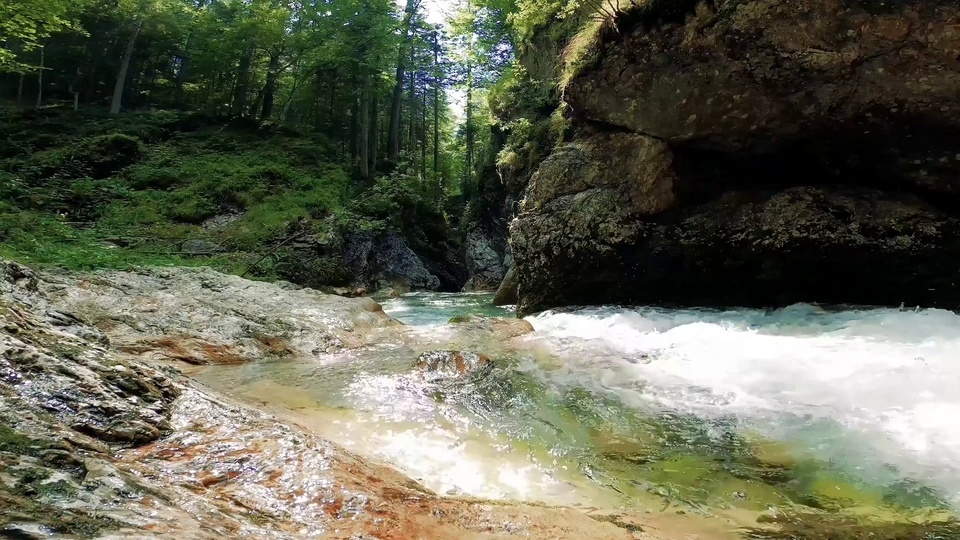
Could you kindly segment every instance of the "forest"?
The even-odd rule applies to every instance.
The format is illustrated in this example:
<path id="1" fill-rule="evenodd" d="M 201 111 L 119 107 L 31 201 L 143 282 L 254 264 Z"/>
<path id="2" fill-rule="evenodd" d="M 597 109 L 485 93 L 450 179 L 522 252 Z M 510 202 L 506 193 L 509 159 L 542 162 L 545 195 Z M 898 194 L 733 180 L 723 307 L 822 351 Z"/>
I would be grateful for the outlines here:
<path id="1" fill-rule="evenodd" d="M 200 262 L 231 272 L 250 271 L 250 256 L 270 254 L 252 268 L 252 275 L 295 277 L 303 268 L 282 272 L 282 248 L 295 224 L 309 221 L 315 237 L 334 231 L 400 229 L 416 251 L 433 251 L 426 258 L 450 259 L 485 213 L 503 223 L 500 166 L 516 167 L 535 129 L 527 118 L 514 118 L 516 110 L 555 110 L 558 80 L 532 82 L 515 55 L 537 28 L 585 11 L 598 15 L 616 7 L 576 1 L 476 0 L 427 7 L 421 0 L 339 0 L 287 2 L 272 0 L 26 0 L 0 3 L 0 97 L 2 101 L 0 230 L 6 255 L 38 262 L 90 267 L 144 262 L 190 264 L 181 242 L 200 238 L 218 247 Z M 331 257 L 320 256 L 309 282 L 339 282 L 345 273 Z M 237 222 L 214 232 L 201 225 L 218 216 L 237 216 Z M 442 21 L 430 14 L 442 8 Z"/>

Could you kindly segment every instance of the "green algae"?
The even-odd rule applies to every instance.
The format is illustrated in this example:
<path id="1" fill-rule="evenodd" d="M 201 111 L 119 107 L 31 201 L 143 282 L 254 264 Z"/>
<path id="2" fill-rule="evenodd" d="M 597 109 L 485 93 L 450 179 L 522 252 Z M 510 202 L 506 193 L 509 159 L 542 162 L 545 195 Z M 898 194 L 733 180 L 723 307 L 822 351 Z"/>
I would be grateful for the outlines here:
<path id="1" fill-rule="evenodd" d="M 56 443 L 33 438 L 24 435 L 4 424 L 0 424 L 0 452 L 24 455 L 35 457 L 39 456 L 46 450 L 57 447 Z"/>
<path id="2" fill-rule="evenodd" d="M 16 484 L 11 487 L 0 481 L 0 506 L 3 510 L 0 514 L 0 530 L 19 524 L 36 524 L 56 534 L 69 535 L 81 538 L 96 538 L 105 530 L 115 530 L 121 525 L 113 519 L 80 509 L 72 509 L 57 507 L 56 501 L 69 501 L 78 498 L 78 490 L 73 484 L 65 479 L 51 480 L 54 475 L 54 470 L 41 467 L 6 467 L 6 473 L 14 478 Z"/>
<path id="3" fill-rule="evenodd" d="M 925 520 L 914 521 L 906 517 L 901 520 L 892 522 L 867 521 L 841 516 L 814 514 L 784 515 L 767 521 L 775 527 L 758 527 L 745 530 L 743 535 L 750 540 L 935 540 L 955 540 L 960 538 L 960 522 L 955 519 Z"/>

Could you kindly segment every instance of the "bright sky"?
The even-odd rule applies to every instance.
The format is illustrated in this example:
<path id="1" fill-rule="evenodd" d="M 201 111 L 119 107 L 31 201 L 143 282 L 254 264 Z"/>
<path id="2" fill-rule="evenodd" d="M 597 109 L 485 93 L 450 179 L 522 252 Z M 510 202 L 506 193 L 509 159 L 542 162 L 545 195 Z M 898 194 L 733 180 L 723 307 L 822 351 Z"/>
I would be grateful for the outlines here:
<path id="1" fill-rule="evenodd" d="M 429 23 L 436 24 L 443 23 L 451 14 L 452 10 L 456 8 L 457 2 L 446 0 L 423 0 L 423 7 L 427 14 L 427 19 Z"/>
<path id="2" fill-rule="evenodd" d="M 429 23 L 434 24 L 441 24 L 446 22 L 454 13 L 460 4 L 460 0 L 421 0 L 421 10 L 426 13 L 426 18 Z M 448 88 L 447 92 L 454 115 L 458 120 L 462 120 L 465 116 L 465 110 L 466 94 L 464 90 L 457 88 Z M 402 10 L 406 4 L 406 0 L 395 0 Z"/>

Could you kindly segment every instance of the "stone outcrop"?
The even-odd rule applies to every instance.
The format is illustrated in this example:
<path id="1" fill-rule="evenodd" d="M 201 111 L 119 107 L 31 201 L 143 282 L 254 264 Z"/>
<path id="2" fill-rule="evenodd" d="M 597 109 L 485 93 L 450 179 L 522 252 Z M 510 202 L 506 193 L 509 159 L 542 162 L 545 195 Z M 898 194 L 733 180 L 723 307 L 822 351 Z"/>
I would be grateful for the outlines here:
<path id="1" fill-rule="evenodd" d="M 503 280 L 507 270 L 504 264 L 503 247 L 496 244 L 504 244 L 503 240 L 494 239 L 491 235 L 486 234 L 480 229 L 476 229 L 468 233 L 465 245 L 466 263 L 470 278 L 465 288 L 468 291 L 492 291 L 497 289 Z"/>
<path id="2" fill-rule="evenodd" d="M 79 277 L 70 275 L 52 276 L 40 286 L 59 309 L 91 323 L 104 333 L 115 347 L 144 358 L 177 360 L 193 364 L 236 364 L 268 357 L 305 357 L 360 346 L 363 342 L 363 331 L 394 324 L 377 303 L 367 299 L 349 299 L 325 294 L 309 289 L 285 289 L 273 284 L 251 281 L 202 268 L 157 268 L 128 272 L 103 271 Z"/>
<path id="3" fill-rule="evenodd" d="M 489 369 L 492 365 L 490 358 L 484 355 L 468 351 L 439 350 L 423 353 L 418 357 L 415 364 L 416 368 L 426 373 L 446 377 L 457 377 L 482 372 Z"/>
<path id="4" fill-rule="evenodd" d="M 511 235 L 522 313 L 570 304 L 621 303 L 775 306 L 795 302 L 846 303 L 959 307 L 960 294 L 955 286 L 960 252 L 960 5 L 946 0 L 919 0 L 878 3 L 855 0 L 718 0 L 714 2 L 653 2 L 649 8 L 625 15 L 605 35 L 596 59 L 571 80 L 565 94 L 579 132 L 574 141 L 558 147 L 533 177 Z"/>
<path id="5" fill-rule="evenodd" d="M 438 290 L 441 285 L 439 278 L 429 272 L 422 261 L 406 243 L 399 233 L 392 231 L 381 233 L 361 233 L 349 235 L 345 238 L 344 260 L 348 268 L 354 272 L 356 276 L 364 276 L 373 285 L 373 289 L 393 288 L 395 290 L 407 292 L 411 290 Z"/>

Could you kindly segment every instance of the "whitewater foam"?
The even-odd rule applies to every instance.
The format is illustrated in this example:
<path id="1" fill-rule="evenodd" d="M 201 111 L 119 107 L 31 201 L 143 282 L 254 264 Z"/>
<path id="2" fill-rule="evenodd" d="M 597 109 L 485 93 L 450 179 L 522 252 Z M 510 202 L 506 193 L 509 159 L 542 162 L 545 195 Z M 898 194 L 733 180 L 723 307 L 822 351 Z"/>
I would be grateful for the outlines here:
<path id="1" fill-rule="evenodd" d="M 866 460 L 850 466 L 880 477 L 893 466 L 901 473 L 940 487 L 950 499 L 960 499 L 960 316 L 946 311 L 851 310 L 832 312 L 804 304 L 777 311 L 728 311 L 596 308 L 570 312 L 548 312 L 529 319 L 543 343 L 564 360 L 550 376 L 614 395 L 628 405 L 646 410 L 665 409 L 709 417 L 735 417 L 742 425 L 805 447 L 813 454 L 826 459 Z"/>

